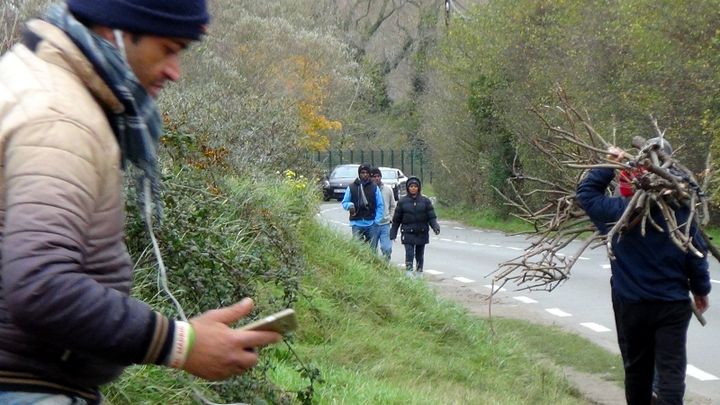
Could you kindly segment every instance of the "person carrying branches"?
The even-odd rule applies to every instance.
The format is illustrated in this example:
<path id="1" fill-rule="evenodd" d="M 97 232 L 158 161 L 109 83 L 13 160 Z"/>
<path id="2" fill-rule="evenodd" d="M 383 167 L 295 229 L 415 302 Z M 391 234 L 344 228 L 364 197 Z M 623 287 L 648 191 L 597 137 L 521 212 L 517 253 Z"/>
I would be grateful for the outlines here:
<path id="1" fill-rule="evenodd" d="M 684 190 L 686 184 L 671 184 L 674 177 L 666 175 L 673 172 L 672 147 L 661 136 L 638 145 L 642 155 L 649 158 L 622 163 L 631 156 L 616 146 L 608 147 L 608 161 L 626 166 L 618 179 L 620 195 L 612 196 L 606 191 L 615 178 L 615 168 L 600 165 L 589 170 L 577 186 L 576 199 L 600 234 L 605 236 L 611 263 L 611 293 L 619 346 L 623 360 L 625 375 L 625 391 L 627 403 L 631 405 L 664 404 L 682 404 L 685 390 L 686 354 L 686 342 L 687 332 L 694 305 L 697 313 L 702 314 L 709 306 L 708 295 L 711 289 L 707 257 L 707 248 L 693 218 L 693 203 Z M 692 292 L 694 304 L 688 297 Z"/>

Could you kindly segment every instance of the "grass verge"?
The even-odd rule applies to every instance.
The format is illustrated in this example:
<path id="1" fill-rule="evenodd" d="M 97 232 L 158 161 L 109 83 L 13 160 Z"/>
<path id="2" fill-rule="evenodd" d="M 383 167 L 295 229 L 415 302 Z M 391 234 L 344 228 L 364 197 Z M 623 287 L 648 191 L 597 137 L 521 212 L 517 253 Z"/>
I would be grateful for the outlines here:
<path id="1" fill-rule="evenodd" d="M 495 319 L 494 335 L 485 320 L 469 315 L 460 305 L 439 298 L 421 282 L 407 278 L 398 270 L 374 259 L 366 247 L 319 225 L 309 224 L 304 231 L 306 258 L 312 270 L 303 283 L 306 287 L 297 307 L 301 328 L 294 340 L 293 349 L 303 362 L 319 370 L 324 382 L 314 387 L 314 403 L 321 404 L 578 404 L 588 403 L 566 381 L 558 367 L 539 362 L 538 358 L 549 359 L 557 365 L 577 367 L 581 371 L 608 374 L 610 379 L 618 377 L 611 371 L 619 366 L 618 358 L 596 347 L 588 349 L 588 342 L 554 328 L 543 327 L 520 321 Z M 296 372 L 297 364 L 283 347 L 274 348 L 272 379 L 287 390 L 301 391 L 308 381 Z"/>
<path id="2" fill-rule="evenodd" d="M 530 231 L 533 229 L 530 224 L 515 218 L 503 216 L 491 210 L 479 210 L 475 208 L 463 206 L 455 206 L 449 207 L 436 204 L 435 209 L 439 219 L 446 220 L 453 220 L 461 222 L 467 225 L 479 228 L 497 230 L 509 233 L 516 233 Z"/>

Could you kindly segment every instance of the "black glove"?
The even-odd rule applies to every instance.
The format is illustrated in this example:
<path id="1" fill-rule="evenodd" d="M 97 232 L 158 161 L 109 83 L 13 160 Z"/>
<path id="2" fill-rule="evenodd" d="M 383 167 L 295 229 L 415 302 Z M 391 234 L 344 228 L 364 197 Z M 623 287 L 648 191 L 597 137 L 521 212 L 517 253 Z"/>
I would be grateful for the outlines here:
<path id="1" fill-rule="evenodd" d="M 433 232 L 436 234 L 434 235 L 439 235 L 440 231 L 440 227 L 439 226 L 435 226 L 433 229 Z"/>

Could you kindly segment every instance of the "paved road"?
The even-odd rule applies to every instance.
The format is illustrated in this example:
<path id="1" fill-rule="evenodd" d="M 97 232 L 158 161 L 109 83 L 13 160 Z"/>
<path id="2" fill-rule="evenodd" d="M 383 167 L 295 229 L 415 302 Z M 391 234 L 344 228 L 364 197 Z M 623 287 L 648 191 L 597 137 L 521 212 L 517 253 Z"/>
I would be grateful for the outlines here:
<path id="1" fill-rule="evenodd" d="M 527 319 L 553 319 L 556 324 L 587 338 L 614 353 L 618 353 L 610 296 L 609 279 L 610 275 L 609 262 L 604 249 L 585 250 L 575 266 L 571 278 L 552 292 L 538 291 L 533 292 L 517 291 L 511 286 L 498 292 L 498 297 L 505 302 L 514 303 L 526 314 Z M 472 288 L 489 292 L 491 288 L 489 274 L 496 269 L 498 263 L 518 256 L 528 244 L 523 236 L 507 236 L 502 233 L 469 228 L 457 223 L 440 221 L 442 231 L 439 236 L 431 235 L 431 242 L 426 248 L 425 271 L 430 274 L 451 278 Z M 708 398 L 710 402 L 720 404 L 720 297 L 720 264 L 711 258 L 710 265 L 714 291 L 710 296 L 711 306 L 705 315 L 709 323 L 704 328 L 695 320 L 691 321 L 688 338 L 688 368 L 686 381 L 689 392 L 698 396 Z M 350 231 L 346 214 L 337 202 L 322 204 L 320 217 L 330 225 Z M 393 248 L 392 262 L 401 265 L 404 261 L 404 250 L 397 240 Z M 571 255 L 576 252 L 578 245 L 570 245 L 566 254 Z"/>

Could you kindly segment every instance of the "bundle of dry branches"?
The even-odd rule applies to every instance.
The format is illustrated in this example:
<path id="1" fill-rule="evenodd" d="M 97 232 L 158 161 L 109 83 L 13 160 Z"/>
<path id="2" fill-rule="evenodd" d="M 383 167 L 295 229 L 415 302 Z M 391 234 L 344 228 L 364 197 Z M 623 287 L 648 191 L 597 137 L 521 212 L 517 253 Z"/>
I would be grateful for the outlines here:
<path id="1" fill-rule="evenodd" d="M 660 130 L 655 119 L 650 117 L 657 136 L 654 142 L 647 142 L 643 137 L 635 137 L 631 144 L 638 151 L 633 154 L 618 149 L 618 156 L 607 155 L 611 145 L 592 126 L 589 118 L 571 106 L 565 93 L 560 88 L 557 93 L 561 105 L 552 108 L 561 114 L 565 126 L 553 126 L 537 108 L 532 111 L 542 120 L 546 129 L 546 136 L 532 141 L 534 147 L 545 156 L 551 173 L 555 173 L 554 180 L 525 176 L 517 167 L 513 167 L 513 176 L 508 179 L 509 194 L 496 190 L 513 209 L 513 215 L 532 224 L 536 230 L 527 234 L 531 244 L 522 255 L 500 264 L 494 273 L 493 283 L 501 287 L 510 282 L 516 284 L 520 290 L 552 290 L 569 277 L 572 268 L 580 256 L 588 247 L 607 246 L 609 255 L 613 258 L 611 243 L 616 234 L 619 238 L 627 230 L 640 225 L 643 235 L 648 226 L 664 231 L 650 216 L 650 210 L 656 207 L 661 211 L 669 229 L 669 238 L 681 249 L 702 256 L 693 244 L 690 232 L 691 224 L 696 223 L 713 255 L 720 260 L 720 253 L 712 247 L 702 230 L 709 220 L 707 200 L 693 173 L 663 149 L 664 131 Z M 633 172 L 632 180 L 635 191 L 624 213 L 605 236 L 600 234 L 575 199 L 575 190 L 586 169 L 605 167 Z M 678 224 L 673 211 L 680 206 L 690 207 L 689 222 Z M 580 248 L 571 256 L 560 252 L 580 236 L 593 234 L 582 241 Z M 618 183 L 612 183 L 609 192 L 614 193 Z M 705 185 L 709 179 L 709 168 L 705 173 Z M 538 209 L 532 209 L 539 200 L 542 206 Z"/>

